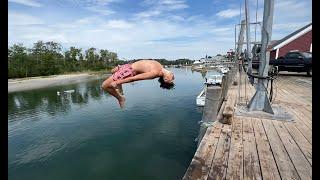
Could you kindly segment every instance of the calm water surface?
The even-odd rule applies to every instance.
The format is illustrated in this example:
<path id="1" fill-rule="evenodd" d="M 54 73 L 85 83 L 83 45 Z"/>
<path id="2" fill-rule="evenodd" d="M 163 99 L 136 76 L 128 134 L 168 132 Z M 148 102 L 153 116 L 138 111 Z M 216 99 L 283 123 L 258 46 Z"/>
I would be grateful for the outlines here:
<path id="1" fill-rule="evenodd" d="M 9 105 L 8 126 L 9 153 L 8 170 L 10 180 L 18 179 L 33 180 L 95 179 L 99 180 L 106 179 L 154 179 L 165 180 L 182 178 L 195 152 L 197 142 L 193 141 L 198 136 L 199 126 L 198 121 L 201 120 L 202 113 L 195 104 L 195 98 L 202 89 L 204 75 L 186 68 L 170 69 L 175 72 L 176 86 L 174 90 L 166 90 L 159 88 L 159 83 L 155 80 L 142 81 L 124 85 L 123 87 L 126 98 L 126 105 L 125 109 L 120 109 L 116 100 L 104 92 L 100 90 L 100 86 L 104 79 L 99 78 L 89 81 L 71 85 L 8 94 Z M 74 89 L 74 93 L 57 96 L 57 91 L 69 90 Z"/>

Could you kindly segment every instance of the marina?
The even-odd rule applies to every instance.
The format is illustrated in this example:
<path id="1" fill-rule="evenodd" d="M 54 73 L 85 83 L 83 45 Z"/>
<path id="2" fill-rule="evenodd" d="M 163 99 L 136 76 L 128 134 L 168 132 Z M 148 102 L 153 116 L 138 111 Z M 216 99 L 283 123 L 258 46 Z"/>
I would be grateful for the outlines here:
<path id="1" fill-rule="evenodd" d="M 312 95 L 312 78 L 288 73 L 279 76 L 276 83 L 277 91 L 276 99 L 271 106 L 280 106 L 293 117 L 293 121 L 284 121 L 280 119 L 272 119 L 261 116 L 252 117 L 243 115 L 236 115 L 237 109 L 243 105 L 248 104 L 248 97 L 253 97 L 255 89 L 253 87 L 243 83 L 240 87 L 242 93 L 238 98 L 238 86 L 233 86 L 228 90 L 227 99 L 227 105 L 232 100 L 236 102 L 231 103 L 232 119 L 230 123 L 223 123 L 223 118 L 217 121 L 207 128 L 205 134 L 183 179 L 287 179 L 312 179 L 312 119 L 311 115 L 312 109 L 312 103 L 311 99 Z M 225 116 L 229 115 L 226 112 L 228 107 L 221 110 Z M 244 75 L 242 75 L 242 82 L 245 82 Z M 247 90 L 245 95 L 245 88 Z"/>
<path id="2" fill-rule="evenodd" d="M 89 179 L 93 180 L 110 179 L 181 179 L 190 162 L 196 149 L 196 139 L 199 129 L 198 122 L 201 118 L 202 111 L 197 109 L 195 98 L 201 90 L 204 80 L 200 73 L 191 71 L 190 68 L 169 68 L 175 75 L 178 86 L 172 90 L 160 89 L 158 81 L 143 81 L 132 84 L 124 84 L 123 90 L 127 100 L 125 110 L 120 109 L 116 101 L 99 88 L 105 77 L 91 79 L 77 83 L 32 90 L 16 92 L 8 94 L 8 145 L 9 149 L 8 158 L 8 173 L 9 179 L 43 179 L 50 180 Z M 72 89 L 74 93 L 63 93 Z M 62 92 L 59 97 L 57 91 Z"/>
<path id="3" fill-rule="evenodd" d="M 314 178 L 312 167 L 312 109 L 312 0 L 299 1 L 249 0 L 232 1 L 142 0 L 135 2 L 127 0 L 92 1 L 88 2 L 66 1 L 10 0 L 8 10 L 8 179 L 13 180 L 104 180 L 221 180 L 310 180 Z"/>
<path id="4" fill-rule="evenodd" d="M 206 89 L 205 103 L 201 123 L 198 147 L 190 164 L 182 180 L 213 179 L 299 179 L 303 180 L 312 179 L 312 78 L 310 77 L 312 69 L 312 53 L 308 46 L 302 47 L 301 42 L 307 44 L 311 39 L 312 22 L 301 28 L 279 41 L 274 47 L 279 47 L 272 52 L 270 44 L 272 32 L 274 0 L 264 1 L 263 23 L 250 23 L 249 18 L 249 2 L 245 0 L 245 17 L 240 24 L 240 31 L 237 38 L 237 30 L 235 25 L 235 42 L 234 65 L 228 73 L 222 66 L 218 69 L 224 74 L 221 87 L 215 86 Z M 254 46 L 252 53 L 248 51 L 251 47 L 250 36 L 250 28 L 252 24 L 262 24 L 261 33 L 261 42 L 253 42 Z M 282 52 L 285 56 L 270 60 L 270 57 L 278 57 L 279 48 L 293 41 L 291 45 L 287 45 L 286 51 Z M 255 64 L 259 67 L 256 71 L 252 67 L 252 61 L 251 54 L 255 59 Z M 246 50 L 243 54 L 242 47 L 246 43 Z M 244 44 L 244 30 L 246 34 L 246 41 Z M 294 37 L 301 40 L 295 42 Z M 306 71 L 306 76 L 300 73 Z M 287 72 L 278 73 L 282 70 Z M 300 46 L 300 51 L 296 50 Z"/>

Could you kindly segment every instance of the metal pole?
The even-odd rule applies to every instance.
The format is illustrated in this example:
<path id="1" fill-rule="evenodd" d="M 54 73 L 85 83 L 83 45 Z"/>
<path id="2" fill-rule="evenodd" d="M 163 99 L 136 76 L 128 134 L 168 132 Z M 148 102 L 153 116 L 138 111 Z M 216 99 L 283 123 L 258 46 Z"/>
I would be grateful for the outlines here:
<path id="1" fill-rule="evenodd" d="M 248 0 L 245 0 L 245 15 L 246 31 L 246 39 L 247 49 L 246 58 L 248 61 L 248 71 L 246 71 L 250 74 L 252 74 L 252 65 L 250 53 L 251 52 L 250 41 L 250 28 L 249 21 L 250 23 L 249 16 L 249 7 Z"/>
<path id="2" fill-rule="evenodd" d="M 238 62 L 237 53 L 236 55 L 237 51 L 236 52 L 237 45 L 236 35 L 237 36 L 236 28 L 237 30 L 236 25 L 234 30 L 235 32 L 235 38 L 234 36 L 235 40 L 234 55 L 234 62 L 237 63 L 238 63 Z"/>
<path id="3" fill-rule="evenodd" d="M 245 26 L 244 21 L 243 19 L 241 22 L 240 30 L 238 38 L 238 45 L 236 50 L 239 55 L 242 51 L 242 47 L 244 39 L 243 32 L 244 34 L 244 24 Z"/>
<path id="4" fill-rule="evenodd" d="M 264 3 L 264 13 L 263 17 L 262 36 L 261 57 L 261 59 L 259 65 L 259 76 L 262 77 L 267 77 L 268 75 L 269 63 L 270 52 L 267 51 L 267 47 L 271 40 L 272 28 L 273 20 L 274 4 L 274 0 L 265 0 Z M 267 96 L 267 92 L 266 85 L 267 80 L 265 79 L 258 79 L 258 82 L 255 95 L 253 97 L 250 101 L 248 107 L 250 111 L 258 110 L 273 114 L 274 114 L 269 100 Z"/>
<path id="5" fill-rule="evenodd" d="M 258 0 L 256 0 L 256 22 L 257 24 L 257 14 L 258 4 Z M 257 25 L 256 23 L 255 25 L 255 43 L 256 41 L 256 31 Z"/>
<path id="6" fill-rule="evenodd" d="M 239 60 L 238 56 L 239 57 L 242 51 L 242 49 L 244 38 L 244 34 L 243 36 L 244 30 L 244 26 L 245 24 L 243 19 L 241 22 L 240 30 L 238 38 L 238 45 L 236 51 L 237 57 Z M 241 67 L 240 63 L 238 59 L 237 63 L 239 67 L 239 81 L 238 98 L 240 103 L 241 89 L 240 91 L 241 85 L 241 79 L 242 65 Z"/>

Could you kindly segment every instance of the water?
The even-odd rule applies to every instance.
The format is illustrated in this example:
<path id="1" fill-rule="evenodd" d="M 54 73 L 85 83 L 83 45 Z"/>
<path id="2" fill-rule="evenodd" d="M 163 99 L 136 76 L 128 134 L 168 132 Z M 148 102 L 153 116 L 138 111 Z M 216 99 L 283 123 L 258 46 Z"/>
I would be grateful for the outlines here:
<path id="1" fill-rule="evenodd" d="M 100 78 L 93 80 L 76 84 L 14 93 L 8 95 L 9 104 L 8 127 L 9 154 L 8 171 L 10 180 L 19 179 L 45 180 L 84 179 L 135 179 L 139 180 L 148 179 L 181 179 L 185 172 L 195 152 L 197 143 L 193 140 L 198 136 L 199 126 L 198 121 L 201 120 L 202 112 L 196 107 L 195 98 L 203 87 L 203 74 L 182 68 L 180 69 L 170 69 L 175 73 L 176 85 L 175 90 L 167 90 L 159 88 L 159 83 L 155 80 L 142 81 L 124 85 L 123 87 L 126 98 L 125 109 L 120 109 L 116 100 L 104 92 L 100 90 L 100 86 L 104 79 Z M 57 95 L 57 91 L 61 91 L 75 89 L 75 93 Z"/>

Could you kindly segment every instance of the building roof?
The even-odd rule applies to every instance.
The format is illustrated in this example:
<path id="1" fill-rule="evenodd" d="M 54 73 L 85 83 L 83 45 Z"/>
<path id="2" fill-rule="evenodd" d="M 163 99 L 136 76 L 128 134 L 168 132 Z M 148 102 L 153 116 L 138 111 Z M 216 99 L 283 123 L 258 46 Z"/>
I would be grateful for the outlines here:
<path id="1" fill-rule="evenodd" d="M 272 46 L 280 40 L 271 40 L 268 46 L 268 49 L 274 47 Z"/>
<path id="2" fill-rule="evenodd" d="M 270 46 L 271 49 L 272 47 L 272 50 L 280 48 L 285 45 L 289 43 L 297 38 L 301 36 L 307 32 L 310 32 L 308 31 L 312 30 L 312 23 L 309 23 L 309 24 L 299 29 L 283 38 L 279 40 L 275 43 Z"/>
<path id="3" fill-rule="evenodd" d="M 272 46 L 280 40 L 271 40 L 270 45 L 271 46 Z"/>

